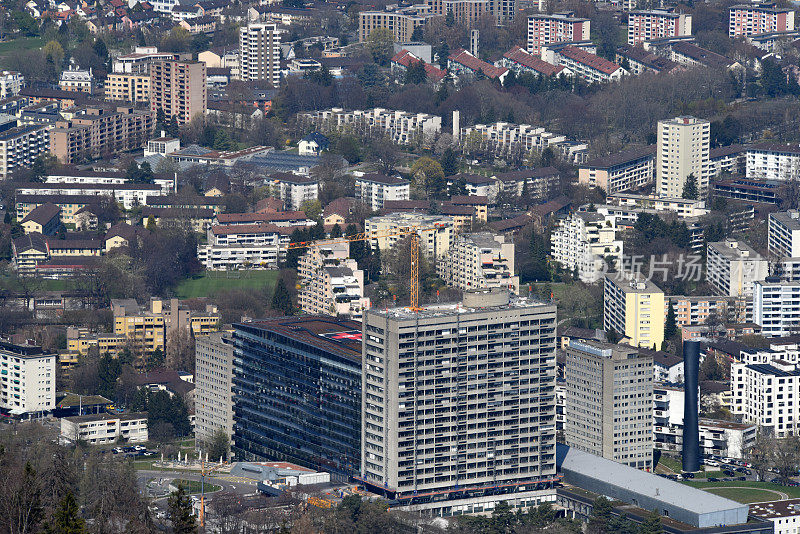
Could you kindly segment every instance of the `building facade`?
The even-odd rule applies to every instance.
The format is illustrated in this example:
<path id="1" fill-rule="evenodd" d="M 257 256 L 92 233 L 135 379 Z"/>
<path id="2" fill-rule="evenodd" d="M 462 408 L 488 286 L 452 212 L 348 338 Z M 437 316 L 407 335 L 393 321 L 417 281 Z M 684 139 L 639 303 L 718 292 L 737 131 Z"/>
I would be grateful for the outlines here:
<path id="1" fill-rule="evenodd" d="M 656 163 L 656 193 L 662 196 L 681 197 L 687 179 L 691 174 L 695 179 L 699 198 L 704 198 L 708 192 L 709 182 L 707 170 L 709 165 L 710 147 L 710 122 L 692 117 L 678 117 L 674 119 L 658 121 Z"/>
<path id="2" fill-rule="evenodd" d="M 637 190 L 653 183 L 655 174 L 655 147 L 650 146 L 639 149 L 632 149 L 605 157 L 587 161 L 579 166 L 578 175 L 579 183 L 592 187 L 597 187 L 604 190 L 608 194 Z"/>
<path id="3" fill-rule="evenodd" d="M 513 242 L 506 242 L 503 236 L 486 233 L 458 235 L 445 257 L 436 264 L 438 275 L 449 285 L 464 291 L 489 288 L 502 288 L 516 294 L 519 290 L 519 277 L 515 275 L 514 258 L 515 246 Z"/>
<path id="4" fill-rule="evenodd" d="M 364 296 L 364 272 L 358 268 L 357 262 L 349 257 L 350 243 L 335 243 L 310 248 L 298 261 L 298 278 L 301 288 L 298 293 L 298 303 L 304 312 L 316 315 L 328 315 L 358 319 L 362 316 L 364 310 L 370 308 L 370 299 Z"/>
<path id="5" fill-rule="evenodd" d="M 410 182 L 402 178 L 375 173 L 368 173 L 355 178 L 355 197 L 370 208 L 373 211 L 377 211 L 383 208 L 385 201 L 405 200 L 409 200 L 410 196 Z"/>
<path id="6" fill-rule="evenodd" d="M 385 252 L 391 249 L 399 242 L 405 239 L 407 235 L 404 231 L 414 227 L 424 231 L 418 232 L 420 236 L 419 244 L 421 252 L 431 259 L 443 257 L 449 250 L 455 237 L 454 225 L 452 217 L 414 213 L 398 212 L 382 216 L 373 217 L 365 220 L 364 229 L 366 233 L 374 233 L 379 234 L 370 239 L 371 246 Z"/>
<path id="7" fill-rule="evenodd" d="M 782 182 L 800 179 L 800 147 L 775 143 L 762 143 L 754 146 L 748 147 L 746 159 L 746 179 L 771 180 Z"/>
<path id="8" fill-rule="evenodd" d="M 555 474 L 555 342 L 556 306 L 523 299 L 510 299 L 506 291 L 486 290 L 466 294 L 462 303 L 429 306 L 420 312 L 399 308 L 367 311 L 363 323 L 363 401 L 361 478 L 368 488 L 398 500 L 401 506 L 425 506 L 434 516 L 473 512 L 473 505 L 509 500 L 526 493 L 539 499 Z M 433 504 L 423 503 L 431 492 L 439 496 Z M 468 496 L 461 495 L 464 487 L 471 489 Z"/>
<path id="9" fill-rule="evenodd" d="M 729 239 L 724 241 L 708 243 L 706 272 L 707 280 L 717 295 L 733 297 L 739 297 L 752 295 L 754 282 L 765 279 L 769 273 L 768 261 L 757 253 L 752 247 L 741 241 Z"/>
<path id="10" fill-rule="evenodd" d="M 16 168 L 30 166 L 39 155 L 47 153 L 50 149 L 51 143 L 47 126 L 32 125 L 28 126 L 19 126 L 0 132 L 0 179 L 6 180 Z"/>
<path id="11" fill-rule="evenodd" d="M 404 111 L 375 108 L 367 110 L 345 110 L 341 108 L 332 108 L 328 110 L 321 110 L 298 114 L 298 120 L 307 122 L 326 133 L 348 130 L 361 136 L 386 136 L 394 143 L 404 145 L 417 144 L 428 145 L 441 130 L 441 117 L 424 113 L 413 113 Z"/>
<path id="12" fill-rule="evenodd" d="M 607 267 L 606 262 L 607 257 L 619 265 L 623 254 L 623 243 L 621 239 L 617 239 L 616 217 L 612 216 L 605 216 L 595 212 L 577 212 L 560 221 L 558 227 L 551 233 L 551 255 L 554 261 L 558 262 L 563 269 L 573 272 L 577 271 L 579 278 L 586 283 L 595 283 L 600 280 Z"/>
<path id="13" fill-rule="evenodd" d="M 55 406 L 56 380 L 56 361 L 57 355 L 44 353 L 40 347 L 25 345 L 17 345 L 0 339 L 0 412 L 15 417 L 39 414 L 50 412 Z"/>
<path id="14" fill-rule="evenodd" d="M 729 15 L 729 36 L 733 38 L 738 37 L 747 37 L 755 35 L 791 31 L 795 29 L 795 11 L 790 8 L 778 8 L 773 4 L 766 3 L 762 4 L 752 4 L 736 5 L 730 8 Z"/>
<path id="15" fill-rule="evenodd" d="M 234 356 L 233 392 L 235 397 L 233 450 L 237 458 L 244 461 L 286 461 L 345 477 L 358 472 L 360 463 L 360 441 L 362 392 L 361 333 L 359 323 L 326 317 L 307 316 L 296 318 L 284 318 L 235 325 L 233 334 Z"/>
<path id="16" fill-rule="evenodd" d="M 800 258 L 800 211 L 796 210 L 791 210 L 784 212 L 776 212 L 768 214 L 768 251 L 771 258 Z"/>
<path id="17" fill-rule="evenodd" d="M 629 279 L 619 276 L 606 276 L 604 280 L 604 299 L 603 303 L 604 319 L 604 329 L 608 331 L 613 330 L 629 339 L 632 346 L 660 349 L 664 339 L 664 303 L 665 299 L 664 294 L 652 281 L 637 278 Z"/>
<path id="18" fill-rule="evenodd" d="M 138 443 L 148 441 L 147 413 L 136 413 L 116 414 L 103 413 L 60 418 L 61 432 L 61 437 L 74 443 L 82 441 L 92 445 L 116 443 L 121 437 L 128 443 Z"/>
<path id="19" fill-rule="evenodd" d="M 144 103 L 150 103 L 150 78 L 149 74 L 109 73 L 106 79 L 104 89 L 105 93 L 104 100 L 125 102 Z"/>
<path id="20" fill-rule="evenodd" d="M 588 41 L 590 37 L 590 20 L 576 17 L 573 12 L 567 11 L 551 15 L 539 14 L 528 16 L 527 43 L 527 51 L 537 57 L 541 56 L 542 46 L 547 44 L 556 43 Z"/>
<path id="21" fill-rule="evenodd" d="M 150 104 L 151 112 L 155 115 L 159 109 L 163 111 L 167 119 L 175 116 L 179 125 L 187 124 L 196 115 L 204 116 L 207 109 L 206 67 L 204 63 L 197 61 L 164 61 L 152 63 L 150 70 Z"/>
<path id="22" fill-rule="evenodd" d="M 427 4 L 418 4 L 404 7 L 389 6 L 383 11 L 361 11 L 358 15 L 358 34 L 359 42 L 365 42 L 374 29 L 387 29 L 397 42 L 404 43 L 413 42 L 413 33 L 416 28 L 425 26 L 430 20 L 442 16 L 433 12 L 431 6 Z"/>
<path id="23" fill-rule="evenodd" d="M 195 436 L 201 442 L 210 443 L 215 433 L 221 428 L 230 438 L 233 434 L 233 403 L 232 388 L 233 366 L 233 346 L 230 334 L 219 332 L 197 337 L 195 341 Z"/>
<path id="24" fill-rule="evenodd" d="M 592 341 L 571 340 L 566 351 L 565 377 L 566 387 L 565 422 L 565 440 L 567 445 L 640 469 L 650 470 L 653 465 L 653 357 L 637 353 L 638 349 Z"/>
<path id="25" fill-rule="evenodd" d="M 753 322 L 761 327 L 761 335 L 765 337 L 784 337 L 800 333 L 800 282 L 782 282 L 778 277 L 768 277 L 762 281 L 755 281 L 753 285 Z"/>
<path id="26" fill-rule="evenodd" d="M 653 10 L 651 11 L 632 11 L 628 16 L 628 44 L 635 46 L 644 42 L 659 39 L 665 39 L 673 37 L 690 36 L 692 29 L 692 15 L 663 10 Z"/>
<path id="27" fill-rule="evenodd" d="M 245 81 L 256 80 L 266 80 L 272 83 L 273 87 L 278 87 L 280 83 L 280 32 L 276 23 L 252 23 L 240 28 L 240 46 L 239 63 L 240 78 Z"/>

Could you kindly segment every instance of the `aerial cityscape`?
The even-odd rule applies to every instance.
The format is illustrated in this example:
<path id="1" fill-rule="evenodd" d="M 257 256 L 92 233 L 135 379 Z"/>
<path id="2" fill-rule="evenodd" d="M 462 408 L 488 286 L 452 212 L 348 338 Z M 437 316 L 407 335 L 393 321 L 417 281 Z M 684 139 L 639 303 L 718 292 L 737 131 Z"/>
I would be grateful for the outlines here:
<path id="1" fill-rule="evenodd" d="M 800 534 L 800 53 L 799 0 L 425 0 L 391 3 L 378 0 L 0 0 L 0 534 L 664 534 Z"/>

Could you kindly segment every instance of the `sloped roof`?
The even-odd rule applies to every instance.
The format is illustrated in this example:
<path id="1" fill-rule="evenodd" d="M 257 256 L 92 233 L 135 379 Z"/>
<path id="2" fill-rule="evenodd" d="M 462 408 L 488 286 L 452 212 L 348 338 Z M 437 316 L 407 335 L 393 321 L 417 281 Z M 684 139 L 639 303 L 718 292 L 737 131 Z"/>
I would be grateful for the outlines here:
<path id="1" fill-rule="evenodd" d="M 613 63 L 601 57 L 582 49 L 572 46 L 565 46 L 560 52 L 561 55 L 596 70 L 609 75 L 620 69 L 620 66 Z"/>
<path id="2" fill-rule="evenodd" d="M 476 73 L 481 72 L 489 78 L 497 78 L 507 73 L 508 69 L 504 67 L 496 67 L 477 58 L 465 50 L 463 49 L 458 49 L 449 55 L 449 59 L 462 65 L 468 69 Z"/>
<path id="3" fill-rule="evenodd" d="M 43 226 L 59 215 L 61 211 L 60 207 L 52 203 L 48 202 L 37 207 L 30 212 L 21 222 L 24 223 L 30 221 L 35 222 Z"/>
<path id="4" fill-rule="evenodd" d="M 565 67 L 558 65 L 553 65 L 540 59 L 533 55 L 528 53 L 518 46 L 515 46 L 505 53 L 503 57 L 546 76 L 557 75 L 563 71 Z"/>

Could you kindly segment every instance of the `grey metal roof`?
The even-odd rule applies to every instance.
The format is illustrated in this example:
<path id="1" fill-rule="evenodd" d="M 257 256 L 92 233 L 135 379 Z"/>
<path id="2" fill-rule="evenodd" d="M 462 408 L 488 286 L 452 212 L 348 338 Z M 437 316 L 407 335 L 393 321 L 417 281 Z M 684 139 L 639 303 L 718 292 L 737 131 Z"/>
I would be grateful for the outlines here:
<path id="1" fill-rule="evenodd" d="M 743 523 L 747 521 L 748 506 L 729 499 L 640 470 L 558 443 L 557 450 L 557 467 L 564 473 L 566 481 L 590 491 L 628 502 L 637 499 L 638 505 L 644 507 L 652 501 L 657 502 L 660 510 L 669 510 L 669 516 L 696 526 L 711 526 Z"/>

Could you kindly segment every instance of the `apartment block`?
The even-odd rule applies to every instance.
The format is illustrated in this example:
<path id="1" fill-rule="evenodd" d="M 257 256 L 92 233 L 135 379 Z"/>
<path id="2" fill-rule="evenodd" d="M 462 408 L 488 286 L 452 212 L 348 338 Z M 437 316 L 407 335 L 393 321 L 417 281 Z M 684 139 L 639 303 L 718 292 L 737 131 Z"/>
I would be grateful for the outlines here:
<path id="1" fill-rule="evenodd" d="M 553 53 L 553 63 L 563 66 L 575 75 L 582 78 L 589 83 L 604 83 L 618 80 L 628 73 L 624 68 L 604 58 L 582 48 L 571 46 L 563 46 Z M 545 59 L 550 59 L 549 55 L 545 55 Z"/>
<path id="2" fill-rule="evenodd" d="M 585 341 L 572 339 L 566 349 L 565 380 L 566 385 L 565 424 L 565 441 L 567 445 L 636 468 L 650 470 L 653 465 L 653 356 L 638 353 L 636 348 L 593 341 Z"/>
<path id="3" fill-rule="evenodd" d="M 773 2 L 763 4 L 746 4 L 731 6 L 729 13 L 729 36 L 733 38 L 738 37 L 747 37 L 755 35 L 791 31 L 795 29 L 795 11 L 791 8 L 777 8 Z"/>
<path id="4" fill-rule="evenodd" d="M 602 189 L 608 194 L 612 194 L 627 191 L 633 191 L 653 183 L 655 174 L 655 158 L 656 148 L 652 146 L 632 149 L 605 157 L 592 159 L 580 165 L 578 172 L 578 180 L 581 184 Z"/>
<path id="5" fill-rule="evenodd" d="M 562 268 L 572 272 L 577 271 L 580 280 L 586 283 L 595 283 L 600 280 L 607 267 L 606 258 L 612 259 L 619 268 L 623 253 L 623 241 L 617 238 L 617 229 L 615 216 L 605 216 L 595 212 L 577 212 L 559 222 L 558 227 L 551 233 L 551 256 Z"/>
<path id="6" fill-rule="evenodd" d="M 0 339 L 0 410 L 12 416 L 35 415 L 52 411 L 55 406 L 56 380 L 56 354 L 45 354 L 41 347 L 14 344 Z"/>
<path id="7" fill-rule="evenodd" d="M 131 209 L 136 206 L 146 206 L 150 197 L 166 195 L 159 184 L 137 184 L 133 183 L 111 184 L 51 183 L 44 183 L 34 182 L 32 183 L 19 183 L 15 189 L 16 194 L 24 197 L 29 196 L 54 197 L 98 197 L 96 203 L 100 202 L 99 197 L 103 196 L 112 198 L 126 209 Z"/>
<path id="8" fill-rule="evenodd" d="M 563 158 L 578 163 L 584 161 L 588 152 L 588 147 L 585 143 L 569 141 L 566 136 L 548 132 L 543 128 L 525 124 L 517 124 L 505 122 L 498 122 L 490 124 L 477 124 L 473 126 L 460 128 L 459 141 L 462 150 L 467 153 L 475 151 L 488 151 L 498 157 L 541 152 L 546 148 L 550 148 Z M 492 179 L 484 177 L 479 178 L 491 186 Z M 479 192 L 483 197 L 488 195 L 484 192 Z"/>
<path id="9" fill-rule="evenodd" d="M 269 176 L 265 182 L 269 185 L 272 191 L 272 196 L 281 199 L 287 209 L 295 211 L 300 210 L 304 202 L 316 200 L 319 194 L 319 181 L 311 176 L 300 175 L 292 173 L 279 173 Z"/>
<path id="10" fill-rule="evenodd" d="M 112 101 L 119 101 L 139 103 L 150 103 L 150 75 L 146 73 L 142 74 L 109 73 L 105 82 L 105 100 Z"/>
<path id="11" fill-rule="evenodd" d="M 463 302 L 429 306 L 419 311 L 397 308 L 367 311 L 363 323 L 363 399 L 361 480 L 372 490 L 398 501 L 400 505 L 435 516 L 470 513 L 503 500 L 518 508 L 553 499 L 553 489 L 547 489 L 556 472 L 555 459 L 556 306 L 520 298 L 509 298 L 508 292 L 497 289 L 465 293 Z M 431 492 L 438 496 L 436 500 L 426 498 Z"/>
<path id="12" fill-rule="evenodd" d="M 157 350 L 166 351 L 166 333 L 164 316 L 156 308 L 142 309 L 134 299 L 112 299 L 111 305 L 114 318 L 114 334 L 123 336 L 133 344 L 137 351 L 144 353 L 151 353 Z"/>
<path id="13" fill-rule="evenodd" d="M 733 297 L 740 297 L 753 294 L 753 282 L 765 279 L 769 273 L 769 267 L 767 259 L 763 258 L 751 247 L 744 242 L 730 239 L 724 241 L 708 243 L 706 274 L 708 282 L 716 294 Z"/>
<path id="14" fill-rule="evenodd" d="M 692 15 L 657 9 L 649 11 L 631 11 L 628 16 L 628 44 L 634 46 L 647 41 L 685 36 L 690 36 L 692 32 Z"/>
<path id="15" fill-rule="evenodd" d="M 551 15 L 543 14 L 536 14 L 528 17 L 527 41 L 527 51 L 537 57 L 541 56 L 542 46 L 547 44 L 558 43 L 588 41 L 590 37 L 590 20 L 576 17 L 574 12 L 566 11 Z"/>
<path id="16" fill-rule="evenodd" d="M 183 125 L 189 122 L 196 115 L 204 116 L 207 109 L 206 68 L 204 63 L 197 61 L 163 61 L 152 63 L 150 70 L 150 107 L 154 116 L 160 108 L 164 112 L 167 118 L 176 117 L 178 124 Z"/>
<path id="17" fill-rule="evenodd" d="M 415 29 L 419 27 L 424 27 L 431 19 L 442 16 L 433 12 L 432 6 L 425 4 L 417 4 L 405 7 L 389 6 L 383 11 L 361 11 L 358 16 L 358 36 L 359 42 L 364 42 L 373 30 L 380 28 L 388 29 L 396 41 L 402 43 L 413 42 L 412 36 Z"/>
<path id="18" fill-rule="evenodd" d="M 139 443 L 148 441 L 148 413 L 130 413 L 120 414 L 100 413 L 79 416 L 65 417 L 60 418 L 60 433 L 61 437 L 73 443 L 80 441 L 93 445 L 116 443 L 121 438 L 128 443 Z"/>
<path id="19" fill-rule="evenodd" d="M 744 145 L 730 145 L 710 149 L 709 166 L 709 173 L 710 177 L 716 177 L 724 174 L 740 176 L 745 174 L 746 170 L 747 152 L 747 147 Z"/>
<path id="20" fill-rule="evenodd" d="M 609 194 L 606 198 L 607 203 L 613 205 L 624 206 L 660 212 L 666 211 L 676 213 L 678 217 L 683 219 L 699 217 L 706 215 L 709 211 L 704 200 L 686 199 L 679 197 L 661 197 L 654 195 L 646 195 L 622 192 L 618 193 Z"/>
<path id="21" fill-rule="evenodd" d="M 95 87 L 92 69 L 85 70 L 79 69 L 70 68 L 62 72 L 59 79 L 59 89 L 65 91 L 80 92 L 92 94 Z"/>
<path id="22" fill-rule="evenodd" d="M 515 275 L 514 253 L 516 248 L 513 242 L 507 242 L 503 236 L 485 232 L 473 234 L 458 235 L 444 258 L 437 263 L 437 273 L 448 285 L 465 291 L 489 288 L 503 288 L 515 294 L 519 292 L 519 277 Z"/>
<path id="23" fill-rule="evenodd" d="M 629 73 L 637 76 L 647 72 L 658 74 L 661 73 L 672 73 L 678 71 L 683 70 L 681 66 L 667 58 L 654 52 L 648 51 L 641 46 L 623 45 L 618 47 L 615 56 L 615 63 L 625 66 Z"/>
<path id="24" fill-rule="evenodd" d="M 4 180 L 9 178 L 14 169 L 21 167 L 29 167 L 37 157 L 48 152 L 51 144 L 47 126 L 32 125 L 13 127 L 0 133 L 0 179 Z"/>
<path id="25" fill-rule="evenodd" d="M 403 145 L 419 143 L 425 145 L 431 143 L 433 139 L 441 131 L 441 117 L 424 113 L 416 113 L 378 108 L 367 110 L 356 110 L 348 111 L 341 108 L 332 108 L 328 110 L 321 110 L 298 114 L 298 120 L 307 122 L 326 133 L 335 132 L 347 129 L 362 136 L 386 136 L 392 142 Z"/>
<path id="26" fill-rule="evenodd" d="M 410 182 L 400 177 L 390 176 L 378 173 L 368 173 L 355 178 L 355 197 L 370 208 L 373 211 L 377 211 L 383 208 L 385 201 L 409 200 L 410 196 Z"/>
<path id="27" fill-rule="evenodd" d="M 800 147 L 796 145 L 786 145 L 774 143 L 762 143 L 747 148 L 746 178 L 751 179 L 771 180 L 783 182 L 800 179 Z"/>
<path id="28" fill-rule="evenodd" d="M 546 62 L 534 55 L 527 52 L 518 46 L 514 46 L 504 54 L 499 64 L 504 67 L 515 72 L 517 74 L 525 73 L 545 77 L 571 74 L 562 66 L 554 65 Z"/>
<path id="29" fill-rule="evenodd" d="M 748 301 L 729 296 L 679 296 L 667 296 L 667 304 L 672 303 L 676 319 L 676 325 L 680 328 L 684 327 L 705 325 L 711 316 L 715 316 L 718 322 L 727 323 L 743 323 L 748 322 L 748 310 L 751 306 Z M 665 317 L 667 312 L 668 307 L 665 311 Z"/>
<path id="30" fill-rule="evenodd" d="M 24 83 L 24 77 L 19 72 L 3 70 L 0 74 L 0 99 L 5 99 L 14 97 L 18 95 Z"/>
<path id="31" fill-rule="evenodd" d="M 449 250 L 455 237 L 454 224 L 452 217 L 414 213 L 398 212 L 380 216 L 372 217 L 364 221 L 364 233 L 377 233 L 378 237 L 373 237 L 370 241 L 371 246 L 385 252 L 391 249 L 399 242 L 405 239 L 406 235 L 400 235 L 396 232 L 402 231 L 412 228 L 419 228 L 419 241 L 420 251 L 432 260 L 442 258 Z"/>
<path id="32" fill-rule="evenodd" d="M 360 319 L 364 311 L 370 307 L 370 299 L 364 296 L 364 272 L 358 268 L 357 262 L 349 257 L 350 248 L 349 243 L 335 243 L 311 248 L 298 260 L 298 282 L 301 287 L 298 293 L 298 303 L 304 312 L 315 315 L 327 315 L 356 319 Z"/>
<path id="33" fill-rule="evenodd" d="M 154 115 L 149 112 L 136 111 L 133 107 L 119 106 L 115 110 L 96 107 L 88 107 L 73 115 L 71 119 L 57 121 L 54 128 L 50 131 L 50 152 L 63 164 L 76 164 L 88 160 L 111 156 L 122 152 L 141 148 L 151 136 L 154 126 Z"/>
<path id="34" fill-rule="evenodd" d="M 278 267 L 279 261 L 283 259 L 293 228 L 285 226 L 277 226 L 273 224 L 262 223 L 245 225 L 214 225 L 207 230 L 207 243 L 198 245 L 198 260 L 209 270 L 269 269 Z"/>
<path id="35" fill-rule="evenodd" d="M 771 258 L 800 258 L 800 211 L 796 210 L 790 210 L 785 212 L 778 212 L 770 213 L 768 217 L 768 252 Z"/>
<path id="36" fill-rule="evenodd" d="M 665 300 L 664 293 L 652 281 L 637 277 L 629 279 L 617 275 L 604 277 L 604 298 L 603 305 L 604 329 L 608 331 L 613 330 L 622 336 L 629 339 L 629 343 L 633 346 L 659 350 L 664 340 Z"/>
<path id="37" fill-rule="evenodd" d="M 240 78 L 245 81 L 258 80 L 266 80 L 272 83 L 273 87 L 278 87 L 280 83 L 280 33 L 276 23 L 252 23 L 240 28 L 240 47 L 239 62 Z"/>
<path id="38" fill-rule="evenodd" d="M 233 380 L 233 393 L 235 397 L 233 452 L 240 461 L 288 461 L 302 466 L 329 472 L 333 477 L 344 481 L 359 471 L 361 444 L 362 376 L 361 327 L 357 322 L 329 317 L 304 316 L 275 319 L 234 325 L 233 342 L 235 354 Z"/>
<path id="39" fill-rule="evenodd" d="M 732 397 L 731 412 L 745 423 L 754 423 L 778 438 L 797 435 L 800 428 L 800 370 L 796 361 L 785 359 L 786 351 L 777 350 L 770 353 L 769 358 L 765 363 L 751 363 L 736 360 L 731 363 L 731 391 Z"/>
<path id="40" fill-rule="evenodd" d="M 176 54 L 169 52 L 159 52 L 157 47 L 152 46 L 137 46 L 132 53 L 119 56 L 112 61 L 112 69 L 113 73 L 126 74 L 148 74 L 151 63 L 162 61 L 167 61 L 176 59 Z"/>
<path id="41" fill-rule="evenodd" d="M 761 327 L 761 335 L 765 337 L 783 337 L 797 334 L 800 330 L 800 282 L 783 282 L 777 277 L 768 277 L 762 281 L 755 281 L 753 285 L 753 322 Z"/>
<path id="42" fill-rule="evenodd" d="M 210 442 L 218 429 L 223 429 L 230 438 L 233 434 L 233 396 L 232 389 L 233 367 L 233 348 L 232 339 L 229 333 L 218 332 L 196 337 L 195 342 L 195 387 L 194 394 L 195 416 L 195 436 L 201 442 Z"/>
<path id="43" fill-rule="evenodd" d="M 656 163 L 656 192 L 661 196 L 682 197 L 687 177 L 692 174 L 696 181 L 698 192 L 701 199 L 707 195 L 709 186 L 708 168 L 710 151 L 710 122 L 692 117 L 679 117 L 672 119 L 658 121 Z"/>

